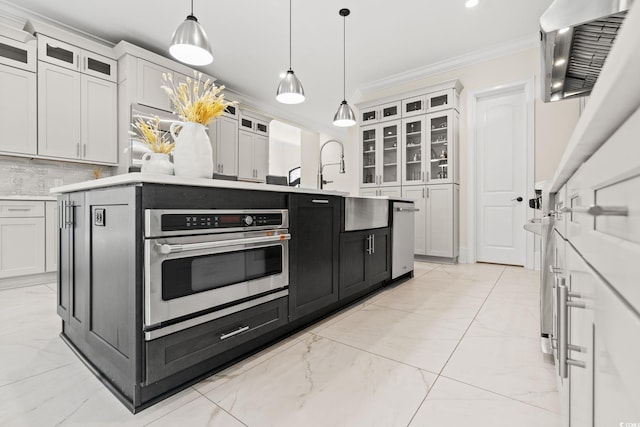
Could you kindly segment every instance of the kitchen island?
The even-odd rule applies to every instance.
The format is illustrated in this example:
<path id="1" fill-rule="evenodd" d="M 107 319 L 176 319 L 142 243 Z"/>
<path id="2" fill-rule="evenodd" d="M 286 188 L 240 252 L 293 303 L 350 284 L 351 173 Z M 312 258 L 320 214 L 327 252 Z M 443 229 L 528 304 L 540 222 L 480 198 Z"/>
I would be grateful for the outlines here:
<path id="1" fill-rule="evenodd" d="M 58 313 L 63 318 L 62 337 L 113 393 L 134 413 L 370 293 L 391 281 L 391 237 L 393 230 L 387 199 L 373 199 L 371 205 L 377 215 L 364 215 L 359 227 L 345 227 L 345 193 L 259 184 L 134 173 L 52 189 L 59 194 L 60 228 L 58 291 Z M 412 276 L 412 266 L 402 277 Z"/>

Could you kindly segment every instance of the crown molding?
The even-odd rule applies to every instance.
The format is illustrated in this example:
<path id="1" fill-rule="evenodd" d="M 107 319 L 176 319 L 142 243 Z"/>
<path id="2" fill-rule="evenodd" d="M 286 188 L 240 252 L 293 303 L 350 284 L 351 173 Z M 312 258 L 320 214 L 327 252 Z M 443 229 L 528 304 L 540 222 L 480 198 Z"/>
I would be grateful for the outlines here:
<path id="1" fill-rule="evenodd" d="M 369 95 L 375 92 L 413 81 L 429 77 L 445 72 L 503 56 L 512 54 L 537 47 L 539 44 L 538 35 L 534 36 L 529 36 L 503 43 L 495 45 L 485 49 L 475 51 L 471 53 L 462 55 L 421 67 L 406 71 L 377 80 L 362 84 L 358 88 L 355 95 L 359 100 L 364 100 Z"/>

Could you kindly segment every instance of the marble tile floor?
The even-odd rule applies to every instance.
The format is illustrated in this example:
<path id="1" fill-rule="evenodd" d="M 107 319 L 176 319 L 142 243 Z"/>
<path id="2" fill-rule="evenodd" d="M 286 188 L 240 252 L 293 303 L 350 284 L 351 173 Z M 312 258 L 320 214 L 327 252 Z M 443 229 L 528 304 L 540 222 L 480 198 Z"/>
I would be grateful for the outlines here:
<path id="1" fill-rule="evenodd" d="M 560 425 L 559 400 L 555 387 L 553 363 L 539 352 L 538 323 L 538 273 L 520 268 L 481 264 L 443 265 L 415 262 L 415 278 L 391 286 L 230 367 L 136 415 L 129 413 L 59 339 L 60 322 L 55 311 L 55 287 L 46 285 L 0 291 L 0 426 L 251 426 L 397 426 L 552 427 Z"/>

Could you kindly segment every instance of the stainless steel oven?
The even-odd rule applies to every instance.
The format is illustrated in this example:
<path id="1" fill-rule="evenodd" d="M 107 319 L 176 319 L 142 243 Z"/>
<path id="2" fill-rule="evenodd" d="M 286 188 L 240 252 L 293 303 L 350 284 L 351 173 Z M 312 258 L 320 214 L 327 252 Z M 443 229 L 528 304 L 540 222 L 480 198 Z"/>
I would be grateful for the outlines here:
<path id="1" fill-rule="evenodd" d="M 145 332 L 156 331 L 147 334 L 147 338 L 157 337 L 219 317 L 215 314 L 234 312 L 232 307 L 236 306 L 242 309 L 288 294 L 288 240 L 288 210 L 158 210 L 150 209 L 145 211 L 145 233 L 144 316 Z"/>

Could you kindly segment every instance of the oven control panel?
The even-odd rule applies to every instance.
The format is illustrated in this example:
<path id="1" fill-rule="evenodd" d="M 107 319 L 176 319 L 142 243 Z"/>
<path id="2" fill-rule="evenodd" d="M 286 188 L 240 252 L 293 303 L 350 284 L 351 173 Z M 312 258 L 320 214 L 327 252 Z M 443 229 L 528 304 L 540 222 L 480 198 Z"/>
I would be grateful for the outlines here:
<path id="1" fill-rule="evenodd" d="M 272 226 L 275 228 L 283 224 L 283 215 L 279 213 L 212 213 L 208 214 L 184 213 L 177 214 L 171 213 L 166 213 L 161 215 L 161 231 L 181 231 L 236 228 L 245 228 Z"/>

